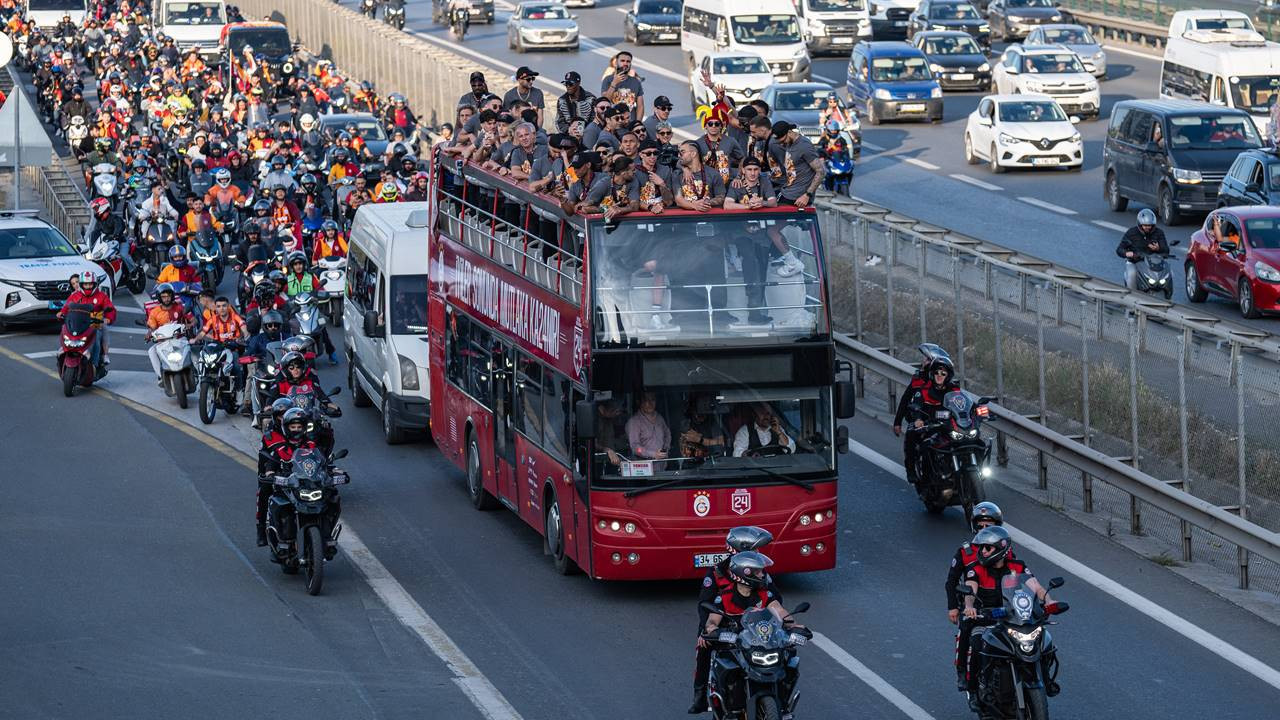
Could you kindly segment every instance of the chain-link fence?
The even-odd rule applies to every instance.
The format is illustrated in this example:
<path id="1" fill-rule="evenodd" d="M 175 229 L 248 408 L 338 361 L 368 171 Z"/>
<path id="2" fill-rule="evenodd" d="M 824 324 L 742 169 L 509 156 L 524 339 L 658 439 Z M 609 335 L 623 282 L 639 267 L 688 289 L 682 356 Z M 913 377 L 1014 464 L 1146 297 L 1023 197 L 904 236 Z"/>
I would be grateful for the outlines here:
<path id="1" fill-rule="evenodd" d="M 1280 368 L 1274 355 L 1260 353 L 1220 328 L 1171 322 L 1159 302 L 1147 313 L 1127 292 L 990 245 L 981 245 L 880 209 L 825 204 L 823 212 L 835 328 L 906 362 L 918 361 L 917 344 L 934 341 L 950 351 L 965 387 L 995 397 L 1003 406 L 1273 531 L 1280 529 L 1280 441 L 1273 429 L 1280 420 Z M 1129 495 L 1033 451 L 1013 449 L 999 437 L 1000 463 L 1024 467 L 1031 482 L 1076 508 L 1111 518 L 1116 529 L 1165 541 L 1168 548 L 1156 562 L 1206 562 L 1240 575 L 1242 584 L 1280 591 L 1280 567 L 1237 552 L 1235 547 L 1132 499 Z M 868 382 L 865 392 L 889 414 L 900 387 Z"/>

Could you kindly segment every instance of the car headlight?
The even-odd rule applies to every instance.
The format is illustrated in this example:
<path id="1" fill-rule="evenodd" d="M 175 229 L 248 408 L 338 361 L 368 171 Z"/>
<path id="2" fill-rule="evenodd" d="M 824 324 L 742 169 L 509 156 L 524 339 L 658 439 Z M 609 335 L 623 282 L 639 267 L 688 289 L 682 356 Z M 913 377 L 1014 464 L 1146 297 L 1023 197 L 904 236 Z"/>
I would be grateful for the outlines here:
<path id="1" fill-rule="evenodd" d="M 1259 278 L 1265 281 L 1275 283 L 1280 283 L 1280 272 L 1265 262 L 1259 261 L 1254 264 L 1255 272 Z"/>
<path id="2" fill-rule="evenodd" d="M 752 651 L 750 658 L 752 664 L 762 666 L 769 666 L 776 665 L 779 661 L 780 657 L 780 653 L 776 651 Z"/>
<path id="3" fill-rule="evenodd" d="M 990 28 L 989 24 L 984 23 L 979 26 L 978 31 L 984 33 L 990 32 Z"/>
<path id="4" fill-rule="evenodd" d="M 1092 56 L 1093 59 L 1099 61 L 1104 60 L 1106 56 L 1104 50 L 1100 50 Z"/>
<path id="5" fill-rule="evenodd" d="M 940 65 L 931 63 L 929 66 L 930 70 L 936 74 L 940 74 L 944 72 L 944 68 Z"/>
<path id="6" fill-rule="evenodd" d="M 176 364 L 182 362 L 183 358 L 182 353 L 175 351 L 168 353 L 167 358 L 170 363 Z"/>
<path id="7" fill-rule="evenodd" d="M 1014 145 L 1020 142 L 1020 140 L 1006 133 L 1001 132 L 998 137 L 999 144 L 1009 146 Z"/>
<path id="8" fill-rule="evenodd" d="M 1091 81 L 1085 85 L 1087 91 L 1095 91 L 1099 89 L 1099 84 L 1095 81 Z"/>
<path id="9" fill-rule="evenodd" d="M 652 30 L 654 26 L 650 24 L 646 23 L 637 23 L 636 27 L 638 30 L 642 30 L 647 31 Z"/>
<path id="10" fill-rule="evenodd" d="M 986 72 L 990 71 L 990 64 L 984 61 L 977 69 L 978 72 Z"/>
<path id="11" fill-rule="evenodd" d="M 930 29 L 936 31 L 943 31 L 947 30 L 947 26 L 939 24 L 931 24 Z"/>
<path id="12" fill-rule="evenodd" d="M 931 98 L 939 98 L 943 97 L 943 92 L 940 86 L 934 86 L 931 91 Z"/>
<path id="13" fill-rule="evenodd" d="M 419 382 L 417 368 L 411 360 L 402 355 L 397 355 L 399 361 L 401 385 L 404 390 L 419 390 Z"/>
<path id="14" fill-rule="evenodd" d="M 874 95 L 875 99 L 888 100 L 892 99 L 892 95 L 889 90 L 883 88 L 879 88 L 874 91 Z"/>
<path id="15" fill-rule="evenodd" d="M 316 490 L 303 490 L 299 492 L 299 496 L 304 500 L 309 501 L 317 501 L 323 498 L 324 491 L 321 488 Z"/>
<path id="16" fill-rule="evenodd" d="M 1074 143 L 1078 143 L 1081 142 L 1082 138 L 1081 134 L 1078 131 L 1071 136 L 1070 141 Z"/>
<path id="17" fill-rule="evenodd" d="M 1174 167 L 1172 171 L 1175 180 L 1180 183 L 1189 184 L 1196 184 L 1202 182 L 1202 178 L 1201 173 L 1197 170 L 1190 170 Z"/>

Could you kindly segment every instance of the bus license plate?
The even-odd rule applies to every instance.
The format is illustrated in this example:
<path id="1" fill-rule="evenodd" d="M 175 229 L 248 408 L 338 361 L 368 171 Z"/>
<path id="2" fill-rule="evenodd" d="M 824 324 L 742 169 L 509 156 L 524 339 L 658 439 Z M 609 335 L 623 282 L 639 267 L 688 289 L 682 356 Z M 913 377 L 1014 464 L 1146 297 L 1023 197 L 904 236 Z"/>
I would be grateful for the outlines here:
<path id="1" fill-rule="evenodd" d="M 653 465 L 652 461 L 623 461 L 621 468 L 623 477 L 651 477 L 653 474 Z"/>
<path id="2" fill-rule="evenodd" d="M 908 103 L 902 105 L 900 109 L 904 112 L 924 112 L 926 108 L 926 105 L 922 103 Z"/>
<path id="3" fill-rule="evenodd" d="M 694 568 L 705 568 L 714 566 L 723 560 L 728 557 L 728 553 L 710 553 L 706 554 L 696 554 L 694 557 Z"/>
<path id="4" fill-rule="evenodd" d="M 974 75 L 970 73 L 958 73 L 952 75 L 952 80 L 963 81 L 972 80 L 974 77 Z"/>

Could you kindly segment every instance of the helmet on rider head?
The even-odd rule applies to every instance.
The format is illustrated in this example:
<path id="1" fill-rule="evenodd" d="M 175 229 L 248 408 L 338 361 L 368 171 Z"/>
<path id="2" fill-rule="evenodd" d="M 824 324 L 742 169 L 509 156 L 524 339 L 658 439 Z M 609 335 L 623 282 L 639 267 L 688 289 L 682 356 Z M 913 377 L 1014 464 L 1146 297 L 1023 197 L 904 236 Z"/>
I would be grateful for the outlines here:
<path id="1" fill-rule="evenodd" d="M 773 538 L 772 534 L 761 528 L 753 526 L 739 526 L 731 529 L 726 536 L 726 547 L 731 554 L 750 551 L 757 551 L 772 542 Z"/>
<path id="2" fill-rule="evenodd" d="M 280 285 L 287 285 L 287 279 L 284 273 L 277 269 L 272 271 L 268 274 L 268 278 L 273 284 Z"/>
<path id="3" fill-rule="evenodd" d="M 261 228 L 257 222 L 249 222 L 245 224 L 244 230 L 245 236 L 261 236 Z"/>
<path id="4" fill-rule="evenodd" d="M 932 358 L 927 367 L 927 379 L 936 383 L 938 373 L 945 370 L 946 376 L 942 383 L 944 384 L 954 378 L 955 374 L 954 366 L 949 356 L 943 355 Z"/>
<path id="5" fill-rule="evenodd" d="M 304 131 L 308 132 L 314 128 L 316 123 L 315 119 L 311 114 L 307 113 L 302 115 L 299 119 L 299 127 Z"/>
<path id="6" fill-rule="evenodd" d="M 156 286 L 154 290 L 154 294 L 157 300 L 163 305 L 171 304 L 176 297 L 176 293 L 172 284 L 166 282 Z M 170 299 L 166 302 L 164 297 L 167 293 Z"/>
<path id="7" fill-rule="evenodd" d="M 253 209 L 261 216 L 271 211 L 271 202 L 265 199 L 260 199 L 255 203 Z"/>
<path id="8" fill-rule="evenodd" d="M 90 270 L 81 271 L 77 276 L 79 285 L 81 292 L 85 291 L 86 286 L 97 286 L 98 282 L 97 276 Z"/>
<path id="9" fill-rule="evenodd" d="M 978 549 L 979 561 L 987 567 L 993 567 L 1006 558 L 1012 549 L 1012 542 L 1009 532 L 998 524 L 982 529 L 975 534 L 971 544 Z"/>
<path id="10" fill-rule="evenodd" d="M 110 213 L 111 205 L 109 201 L 105 198 L 100 197 L 90 201 L 89 206 L 93 214 L 100 220 L 105 220 Z"/>
<path id="11" fill-rule="evenodd" d="M 1140 226 L 1155 226 L 1157 218 L 1155 214 L 1150 208 L 1144 208 L 1137 214 L 1137 224 Z"/>
<path id="12" fill-rule="evenodd" d="M 224 167 L 219 167 L 213 173 L 213 177 L 216 183 L 220 186 L 225 187 L 229 185 L 231 180 L 231 175 L 228 169 Z"/>
<path id="13" fill-rule="evenodd" d="M 727 572 L 730 579 L 737 583 L 745 585 L 754 589 L 762 589 L 767 586 L 768 580 L 767 568 L 773 564 L 772 560 L 758 551 L 745 551 L 734 554 L 729 561 Z"/>
<path id="14" fill-rule="evenodd" d="M 989 501 L 985 501 L 975 505 L 971 513 L 970 524 L 975 533 L 980 531 L 979 523 L 987 522 L 997 526 L 1003 525 L 1003 517 L 1002 512 L 998 506 L 994 503 Z"/>
<path id="15" fill-rule="evenodd" d="M 105 136 L 96 138 L 95 143 L 95 147 L 101 151 L 109 151 L 111 148 L 112 142 L 110 138 Z"/>
<path id="16" fill-rule="evenodd" d="M 302 262 L 300 263 L 306 264 L 306 254 L 299 250 L 294 250 L 289 253 L 287 257 L 287 264 L 290 268 L 296 263 Z"/>
<path id="17" fill-rule="evenodd" d="M 832 119 L 834 120 L 828 120 L 825 125 L 825 130 L 832 133 L 836 133 L 840 131 L 841 127 L 839 121 Z"/>
<path id="18" fill-rule="evenodd" d="M 330 219 L 326 219 L 321 226 L 321 230 L 326 232 L 332 230 L 336 232 L 338 229 L 338 225 L 334 220 Z"/>
<path id="19" fill-rule="evenodd" d="M 282 418 L 286 412 L 294 408 L 292 401 L 287 398 L 282 397 L 277 399 L 271 404 L 270 409 L 273 422 L 278 429 L 283 431 Z"/>
<path id="20" fill-rule="evenodd" d="M 397 200 L 399 197 L 399 188 L 393 183 L 384 183 L 380 194 L 382 199 L 389 202 Z"/>
<path id="21" fill-rule="evenodd" d="M 299 184 L 308 192 L 313 192 L 318 182 L 318 181 L 315 175 L 311 173 L 306 173 L 300 179 Z"/>
<path id="22" fill-rule="evenodd" d="M 275 310 L 270 310 L 261 316 L 261 326 L 265 332 L 272 332 L 279 331 L 283 326 L 284 321 L 281 313 Z M 274 296 L 274 289 L 268 291 Z M 274 326 L 274 330 L 270 330 L 269 326 Z"/>
<path id="23" fill-rule="evenodd" d="M 263 281 L 254 286 L 253 293 L 254 298 L 261 308 L 272 304 L 277 293 L 274 284 L 269 281 Z"/>
<path id="24" fill-rule="evenodd" d="M 283 156 L 279 155 L 275 155 L 270 159 L 270 164 L 274 169 L 277 165 L 282 169 L 286 163 L 286 162 Z"/>
<path id="25" fill-rule="evenodd" d="M 285 370 L 300 369 L 305 372 L 307 365 L 306 359 L 300 352 L 290 352 L 285 354 L 281 361 L 281 368 Z"/>
<path id="26" fill-rule="evenodd" d="M 281 418 L 281 424 L 283 432 L 287 439 L 295 441 L 303 439 L 305 435 L 307 426 L 308 418 L 306 411 L 300 408 L 294 407 L 284 412 Z"/>
<path id="27" fill-rule="evenodd" d="M 287 187 L 282 183 L 275 183 L 271 188 L 273 194 L 277 192 L 287 192 Z"/>
<path id="28" fill-rule="evenodd" d="M 180 268 L 187 266 L 187 254 L 185 248 L 180 245 L 175 245 L 168 250 L 168 256 L 171 264 L 176 267 Z"/>

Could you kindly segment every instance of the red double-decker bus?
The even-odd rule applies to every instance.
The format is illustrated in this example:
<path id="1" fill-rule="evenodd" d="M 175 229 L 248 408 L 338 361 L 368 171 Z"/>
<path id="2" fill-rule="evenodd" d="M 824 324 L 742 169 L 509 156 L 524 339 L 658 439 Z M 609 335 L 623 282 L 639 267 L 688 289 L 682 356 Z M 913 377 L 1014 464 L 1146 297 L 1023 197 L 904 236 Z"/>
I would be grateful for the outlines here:
<path id="1" fill-rule="evenodd" d="M 561 573 L 580 568 L 595 579 L 695 578 L 723 557 L 725 533 L 734 525 L 760 525 L 776 537 L 768 551 L 779 573 L 830 569 L 836 561 L 837 452 L 847 448 L 847 431 L 834 420 L 853 415 L 852 369 L 834 359 L 817 216 L 813 210 L 634 213 L 608 222 L 601 216 L 566 215 L 555 199 L 476 166 L 436 162 L 433 173 L 429 324 L 432 431 L 439 450 L 465 470 L 468 492 L 478 510 L 503 504 L 544 535 L 546 547 Z M 802 260 L 804 270 L 787 275 L 786 266 L 769 260 L 783 242 Z"/>

